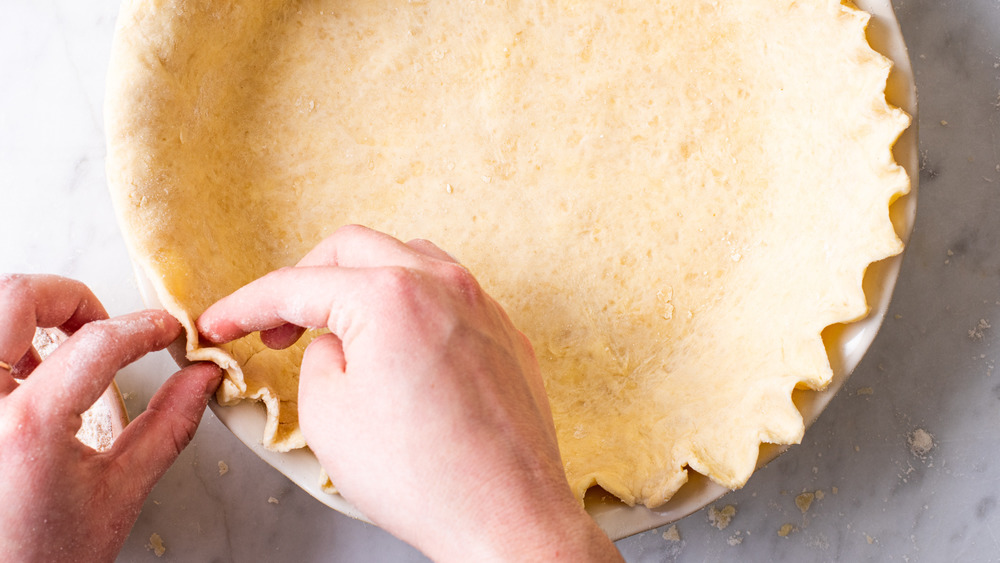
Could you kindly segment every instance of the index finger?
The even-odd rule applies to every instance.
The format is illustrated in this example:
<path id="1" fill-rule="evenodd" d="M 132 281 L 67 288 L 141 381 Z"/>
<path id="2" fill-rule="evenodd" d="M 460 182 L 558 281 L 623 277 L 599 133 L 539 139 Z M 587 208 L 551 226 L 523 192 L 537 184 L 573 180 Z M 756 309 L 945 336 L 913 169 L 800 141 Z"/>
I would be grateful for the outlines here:
<path id="1" fill-rule="evenodd" d="M 14 396 L 29 397 L 36 412 L 58 417 L 68 414 L 80 414 L 89 408 L 110 384 L 118 370 L 150 352 L 165 348 L 181 334 L 181 326 L 173 317 L 164 311 L 149 310 L 88 324 L 55 350 L 15 392 Z"/>
<path id="2" fill-rule="evenodd" d="M 346 320 L 344 313 L 345 304 L 363 301 L 364 295 L 376 281 L 376 277 L 388 269 L 379 268 L 296 267 L 278 270 L 259 278 L 209 307 L 195 322 L 199 332 L 211 341 L 217 343 L 229 342 L 253 332 L 270 329 L 288 323 L 307 328 L 328 328 L 339 335 L 344 329 L 337 321 Z"/>
<path id="3" fill-rule="evenodd" d="M 419 241 L 404 244 L 393 236 L 361 225 L 352 224 L 341 226 L 332 234 L 320 242 L 297 263 L 295 267 L 332 266 L 356 268 L 373 268 L 391 265 L 409 267 L 420 267 L 426 258 L 440 258 L 440 254 L 436 254 Z M 299 339 L 304 332 L 304 328 L 290 323 L 285 323 L 262 330 L 260 337 L 264 344 L 274 349 L 282 349 L 291 345 Z"/>
<path id="4" fill-rule="evenodd" d="M 351 268 L 374 268 L 390 266 L 421 268 L 429 259 L 457 263 L 455 258 L 431 242 L 423 239 L 415 239 L 405 243 L 390 235 L 361 225 L 344 225 L 320 242 L 297 263 L 295 267 L 329 266 Z M 301 337 L 304 331 L 303 326 L 290 323 L 281 323 L 261 329 L 261 338 L 266 346 L 276 349 L 282 349 L 291 345 Z"/>

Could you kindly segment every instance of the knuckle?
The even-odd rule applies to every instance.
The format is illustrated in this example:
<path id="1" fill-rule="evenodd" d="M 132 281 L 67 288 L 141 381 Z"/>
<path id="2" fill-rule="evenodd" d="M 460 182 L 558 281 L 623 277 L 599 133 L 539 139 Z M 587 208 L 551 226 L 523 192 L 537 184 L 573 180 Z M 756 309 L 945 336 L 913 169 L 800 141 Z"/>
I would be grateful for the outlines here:
<path id="1" fill-rule="evenodd" d="M 411 297 L 415 294 L 419 281 L 414 273 L 407 268 L 395 266 L 389 266 L 380 270 L 375 282 L 381 289 L 387 292 L 391 295 L 395 295 L 406 298 Z"/>
<path id="2" fill-rule="evenodd" d="M 263 277 L 271 279 L 279 278 L 287 274 L 296 268 L 292 266 L 282 266 L 270 272 Z"/>
<path id="3" fill-rule="evenodd" d="M 19 450 L 23 447 L 35 448 L 42 439 L 37 417 L 30 408 L 25 408 L 23 404 L 16 403 L 5 406 L 4 420 L 0 424 L 0 443 L 6 444 L 13 451 Z"/>
<path id="4" fill-rule="evenodd" d="M 450 289 L 470 299 L 477 300 L 481 297 L 482 290 L 478 282 L 469 270 L 460 264 L 450 263 L 442 263 L 438 268 L 438 275 L 446 286 Z"/>
<path id="5" fill-rule="evenodd" d="M 176 455 L 179 455 L 193 439 L 197 430 L 198 425 L 198 421 L 186 416 L 179 423 L 174 426 L 171 435 Z"/>
<path id="6" fill-rule="evenodd" d="M 0 295 L 8 295 L 18 297 L 26 294 L 31 288 L 30 278 L 23 274 L 4 274 L 0 276 Z"/>
<path id="7" fill-rule="evenodd" d="M 366 235 L 372 231 L 368 228 L 358 224 L 346 224 L 337 228 L 331 237 L 353 238 L 354 237 Z"/>
<path id="8" fill-rule="evenodd" d="M 412 320 L 423 318 L 432 300 L 428 297 L 434 292 L 419 273 L 404 267 L 392 266 L 381 268 L 373 281 L 374 298 L 368 305 L 374 314 Z"/>
<path id="9" fill-rule="evenodd" d="M 174 456 L 179 455 L 191 441 L 195 435 L 199 424 L 199 420 L 191 414 L 182 410 L 178 411 L 164 410 L 161 405 L 152 405 L 147 409 L 168 422 L 166 435 L 169 439 L 168 443 L 172 446 L 172 452 Z"/>
<path id="10" fill-rule="evenodd" d="M 419 249 L 436 249 L 437 247 L 432 242 L 427 239 L 421 238 L 416 238 L 411 240 L 406 243 L 409 246 Z"/>

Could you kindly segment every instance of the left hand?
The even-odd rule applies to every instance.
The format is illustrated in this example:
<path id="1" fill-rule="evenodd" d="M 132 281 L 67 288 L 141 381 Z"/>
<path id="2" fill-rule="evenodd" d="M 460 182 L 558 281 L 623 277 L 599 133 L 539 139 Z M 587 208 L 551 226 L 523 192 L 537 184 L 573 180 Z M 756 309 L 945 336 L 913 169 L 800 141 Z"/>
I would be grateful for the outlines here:
<path id="1" fill-rule="evenodd" d="M 54 276 L 0 275 L 0 360 L 12 368 L 0 367 L 0 555 L 7 561 L 112 561 L 123 544 L 149 492 L 193 436 L 205 406 L 220 381 L 220 369 L 208 363 L 187 367 L 170 378 L 153 397 L 146 411 L 129 424 L 110 450 L 98 453 L 74 437 L 81 426 L 81 416 L 108 387 L 119 369 L 153 350 L 162 349 L 178 337 L 182 327 L 164 311 L 145 311 L 110 319 L 98 300 L 82 283 Z M 36 327 L 58 327 L 70 337 L 47 360 L 39 362 L 31 344 Z M 20 385 L 13 377 L 25 379 Z"/>

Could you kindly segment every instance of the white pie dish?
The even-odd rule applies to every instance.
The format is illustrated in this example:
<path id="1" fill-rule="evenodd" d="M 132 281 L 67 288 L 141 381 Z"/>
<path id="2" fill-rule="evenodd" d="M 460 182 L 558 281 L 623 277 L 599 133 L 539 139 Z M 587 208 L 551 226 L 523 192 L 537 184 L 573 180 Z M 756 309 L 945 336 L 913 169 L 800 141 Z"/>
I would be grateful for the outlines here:
<path id="1" fill-rule="evenodd" d="M 796 391 L 795 400 L 808 427 L 820 414 L 859 362 L 871 343 L 885 315 L 902 259 L 895 257 L 873 265 L 865 277 L 865 289 L 872 312 L 864 319 L 846 327 L 827 330 L 826 339 L 834 374 L 832 384 L 822 392 Z M 262 458 L 320 501 L 352 517 L 363 518 L 361 514 L 341 497 L 324 493 L 318 483 L 319 465 L 308 449 L 279 454 L 265 449 L 261 443 L 265 420 L 265 410 L 261 405 L 245 402 L 233 407 L 222 407 L 212 402 L 213 411 L 236 436 Z M 668 502 L 654 511 L 643 507 L 629 507 L 604 495 L 593 493 L 587 496 L 587 507 L 598 523 L 614 540 L 671 522 L 695 511 L 716 499 L 728 490 L 691 471 L 691 480 Z M 873 14 L 868 34 L 872 45 L 897 64 L 888 89 L 889 101 L 916 116 L 916 97 L 905 47 L 888 0 L 858 1 L 859 7 Z M 908 171 L 915 192 L 917 176 L 917 146 L 914 125 L 897 142 L 896 159 Z M 915 196 L 912 192 L 893 206 L 892 214 L 898 232 L 905 240 L 914 222 Z M 146 303 L 151 306 L 160 306 L 143 272 L 138 272 Z M 763 447 L 758 465 L 765 464 L 786 448 Z"/>

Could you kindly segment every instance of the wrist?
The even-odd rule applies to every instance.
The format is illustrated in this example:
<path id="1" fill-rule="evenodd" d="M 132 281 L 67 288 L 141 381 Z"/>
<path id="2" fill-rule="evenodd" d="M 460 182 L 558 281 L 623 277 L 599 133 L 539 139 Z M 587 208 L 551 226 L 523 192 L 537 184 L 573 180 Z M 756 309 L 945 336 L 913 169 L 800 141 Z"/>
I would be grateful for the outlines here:
<path id="1" fill-rule="evenodd" d="M 567 497 L 554 502 L 544 502 L 495 512 L 474 530 L 466 542 L 446 542 L 424 550 L 433 559 L 441 563 L 470 561 L 521 562 L 621 562 L 621 557 L 613 543 L 571 494 L 567 493 Z"/>
<path id="2" fill-rule="evenodd" d="M 621 557 L 613 543 L 584 510 L 575 499 L 572 499 L 574 511 L 563 512 L 557 517 L 550 517 L 542 522 L 534 522 L 529 530 L 522 528 L 519 543 L 499 546 L 497 561 L 582 562 L 606 563 L 622 561 Z"/>

